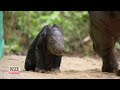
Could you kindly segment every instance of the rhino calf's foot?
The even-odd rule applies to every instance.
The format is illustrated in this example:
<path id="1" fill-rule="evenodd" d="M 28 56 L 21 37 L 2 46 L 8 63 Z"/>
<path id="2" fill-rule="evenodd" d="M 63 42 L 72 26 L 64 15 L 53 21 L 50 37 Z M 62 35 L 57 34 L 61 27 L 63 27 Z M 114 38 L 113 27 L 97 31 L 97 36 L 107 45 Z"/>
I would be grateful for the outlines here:
<path id="1" fill-rule="evenodd" d="M 49 70 L 49 73 L 60 73 L 60 69 L 58 68 L 51 68 L 53 69 Z"/>
<path id="2" fill-rule="evenodd" d="M 35 71 L 40 73 L 44 73 L 47 72 L 43 69 L 41 69 L 37 67 L 36 66 Z"/>

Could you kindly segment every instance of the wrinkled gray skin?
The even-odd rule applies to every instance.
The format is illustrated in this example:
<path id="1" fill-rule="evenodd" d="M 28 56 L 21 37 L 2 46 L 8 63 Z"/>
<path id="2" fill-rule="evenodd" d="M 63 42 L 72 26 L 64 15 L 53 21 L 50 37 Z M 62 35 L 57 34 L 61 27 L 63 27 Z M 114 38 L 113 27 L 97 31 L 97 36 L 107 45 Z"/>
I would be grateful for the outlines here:
<path id="1" fill-rule="evenodd" d="M 28 51 L 28 53 L 26 57 L 25 64 L 25 70 L 29 71 L 30 70 L 36 70 L 34 71 L 39 72 L 43 73 L 48 71 L 51 72 L 60 72 L 60 67 L 62 56 L 62 54 L 64 50 L 64 38 L 62 29 L 61 29 L 56 25 L 53 26 L 47 25 L 43 27 L 41 31 L 37 36 L 31 45 Z"/>
<path id="2" fill-rule="evenodd" d="M 63 32 L 59 29 L 56 27 L 52 28 L 52 30 L 49 30 L 51 31 L 46 34 L 47 43 L 47 47 L 49 51 L 53 54 L 58 55 L 58 56 L 62 54 L 64 47 L 64 41 Z"/>
<path id="3" fill-rule="evenodd" d="M 120 36 L 120 11 L 89 11 L 90 21 L 90 32 L 89 32 L 93 42 L 93 47 L 97 54 L 102 58 L 103 64 L 102 68 L 102 72 L 116 72 L 116 75 L 120 75 L 120 69 L 118 72 L 118 62 L 115 55 L 115 44 L 117 40 Z"/>

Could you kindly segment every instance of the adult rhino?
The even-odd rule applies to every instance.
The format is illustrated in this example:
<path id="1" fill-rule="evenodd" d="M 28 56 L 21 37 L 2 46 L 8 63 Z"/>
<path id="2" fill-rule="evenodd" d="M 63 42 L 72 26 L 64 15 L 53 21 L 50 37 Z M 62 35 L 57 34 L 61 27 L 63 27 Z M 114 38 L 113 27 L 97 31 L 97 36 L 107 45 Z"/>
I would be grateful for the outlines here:
<path id="1" fill-rule="evenodd" d="M 102 68 L 102 72 L 116 72 L 116 75 L 120 75 L 120 70 L 118 70 L 118 62 L 116 58 L 115 51 L 115 44 L 117 40 L 120 36 L 120 11 L 89 11 L 88 14 L 89 12 L 90 22 L 90 31 L 89 31 L 91 38 L 93 42 L 93 47 L 95 51 L 102 59 L 103 64 Z"/>

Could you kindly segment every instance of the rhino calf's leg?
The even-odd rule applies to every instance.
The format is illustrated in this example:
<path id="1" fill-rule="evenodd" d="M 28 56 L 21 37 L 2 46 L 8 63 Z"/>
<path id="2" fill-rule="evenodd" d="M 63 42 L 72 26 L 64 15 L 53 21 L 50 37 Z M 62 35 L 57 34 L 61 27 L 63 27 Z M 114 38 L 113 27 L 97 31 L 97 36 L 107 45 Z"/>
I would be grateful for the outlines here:
<path id="1" fill-rule="evenodd" d="M 45 68 L 45 64 L 44 59 L 42 54 L 42 50 L 40 50 L 37 46 L 36 49 L 36 66 L 35 70 L 36 72 L 45 73 L 46 72 Z"/>
<path id="2" fill-rule="evenodd" d="M 55 73 L 60 73 L 60 68 L 61 60 L 62 56 L 57 56 L 55 55 L 53 60 L 53 64 L 51 70 L 50 68 L 50 72 Z"/>
<path id="3" fill-rule="evenodd" d="M 24 67 L 26 71 L 33 70 L 35 70 L 35 62 L 32 62 L 35 61 L 35 60 L 32 61 L 31 58 L 28 58 L 27 56 Z"/>

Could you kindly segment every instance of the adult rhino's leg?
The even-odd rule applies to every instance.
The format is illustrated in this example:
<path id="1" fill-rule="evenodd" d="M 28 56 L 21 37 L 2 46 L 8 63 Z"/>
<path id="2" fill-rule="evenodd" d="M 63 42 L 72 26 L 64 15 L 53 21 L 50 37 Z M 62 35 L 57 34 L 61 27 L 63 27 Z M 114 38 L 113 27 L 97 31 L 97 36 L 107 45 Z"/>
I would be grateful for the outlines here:
<path id="1" fill-rule="evenodd" d="M 108 49 L 104 49 L 105 51 L 105 53 L 102 57 L 103 62 L 102 71 L 105 72 L 116 72 L 118 69 L 118 65 L 117 60 L 115 56 L 114 50 Z M 108 51 L 107 52 L 107 50 L 108 50 Z"/>
<path id="2" fill-rule="evenodd" d="M 102 29 L 95 26 L 90 26 L 90 35 L 93 41 L 93 47 L 96 53 L 102 58 L 103 64 L 102 68 L 102 72 L 113 72 L 117 70 L 118 68 L 118 63 L 115 57 L 114 46 L 115 42 L 114 37 L 105 32 L 102 31 Z"/>

